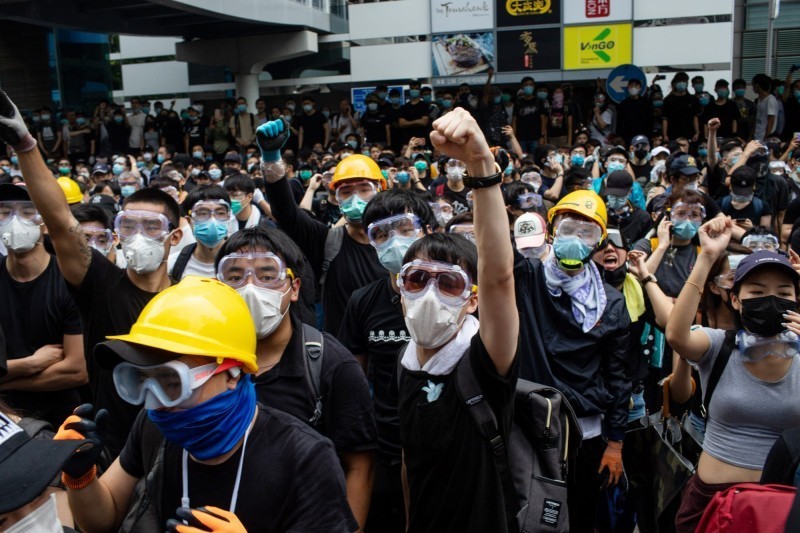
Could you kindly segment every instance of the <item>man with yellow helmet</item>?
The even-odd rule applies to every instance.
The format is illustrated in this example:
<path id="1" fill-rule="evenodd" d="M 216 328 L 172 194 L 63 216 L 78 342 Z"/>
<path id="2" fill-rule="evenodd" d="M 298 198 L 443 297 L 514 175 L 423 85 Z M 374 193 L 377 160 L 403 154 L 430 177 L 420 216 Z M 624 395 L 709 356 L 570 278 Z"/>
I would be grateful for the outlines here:
<path id="1" fill-rule="evenodd" d="M 527 259 L 517 252 L 515 263 L 516 299 L 522 322 L 520 329 L 521 378 L 552 386 L 565 393 L 579 420 L 583 438 L 572 472 L 568 477 L 568 509 L 571 532 L 593 531 L 596 505 L 600 494 L 598 474 L 607 475 L 608 483 L 616 484 L 623 475 L 621 451 L 627 420 L 631 385 L 626 373 L 629 319 L 623 294 L 604 282 L 591 257 L 607 238 L 605 203 L 594 191 L 578 190 L 564 196 L 548 213 L 552 239 L 552 252 L 546 259 Z"/>
<path id="2" fill-rule="evenodd" d="M 231 288 L 216 280 L 191 276 L 155 296 L 144 309 L 128 334 L 115 336 L 95 347 L 102 360 L 122 360 L 113 370 L 114 385 L 123 400 L 144 406 L 119 457 L 99 479 L 95 465 L 103 445 L 102 435 L 108 413 L 102 409 L 92 421 L 92 405 L 82 405 L 61 427 L 55 439 L 87 439 L 92 446 L 85 445 L 64 465 L 63 479 L 76 522 L 84 530 L 161 531 L 165 525 L 174 532 L 189 529 L 173 516 L 193 526 L 215 531 L 244 532 L 248 530 L 353 532 L 358 527 L 347 504 L 344 479 L 331 443 L 291 415 L 258 404 L 251 376 L 257 369 L 255 328 L 245 301 Z"/>

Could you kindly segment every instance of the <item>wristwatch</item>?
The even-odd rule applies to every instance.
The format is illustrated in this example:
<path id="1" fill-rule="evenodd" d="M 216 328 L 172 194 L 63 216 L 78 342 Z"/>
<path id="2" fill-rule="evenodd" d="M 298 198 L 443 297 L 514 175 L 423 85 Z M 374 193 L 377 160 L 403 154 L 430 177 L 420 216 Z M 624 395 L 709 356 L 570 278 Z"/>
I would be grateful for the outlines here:
<path id="1" fill-rule="evenodd" d="M 487 188 L 502 183 L 503 170 L 499 168 L 499 164 L 495 163 L 495 167 L 496 173 L 487 177 L 473 177 L 466 174 L 463 178 L 464 185 L 473 189 Z"/>
<path id="2" fill-rule="evenodd" d="M 654 274 L 651 273 L 642 280 L 642 284 L 644 287 L 647 283 L 652 282 L 657 283 L 657 279 Z"/>

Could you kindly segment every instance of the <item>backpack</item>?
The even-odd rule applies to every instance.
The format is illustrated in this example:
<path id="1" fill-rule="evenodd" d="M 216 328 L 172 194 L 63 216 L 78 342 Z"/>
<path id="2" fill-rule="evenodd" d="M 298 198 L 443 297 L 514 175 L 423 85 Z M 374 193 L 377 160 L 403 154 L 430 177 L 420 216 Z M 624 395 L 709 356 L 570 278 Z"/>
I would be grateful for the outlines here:
<path id="1" fill-rule="evenodd" d="M 721 532 L 734 532 L 783 533 L 796 493 L 796 487 L 780 485 L 762 485 L 754 483 L 741 483 L 715 494 L 706 508 L 696 530 L 706 533 Z"/>
<path id="2" fill-rule="evenodd" d="M 344 238 L 344 234 L 346 230 L 344 226 L 339 226 L 328 231 L 324 246 L 324 253 L 322 266 L 322 270 L 320 278 L 320 286 L 324 286 L 326 278 L 332 262 L 340 252 Z"/>
<path id="3" fill-rule="evenodd" d="M 755 218 L 760 220 L 764 209 L 763 205 L 763 201 L 759 198 L 754 196 L 752 202 L 753 207 L 755 211 Z M 723 212 L 729 210 L 731 205 L 731 196 L 726 196 L 722 198 L 720 206 Z"/>
<path id="4" fill-rule="evenodd" d="M 305 350 L 304 362 L 306 383 L 314 403 L 314 411 L 312 416 L 307 422 L 313 427 L 317 427 L 322 417 L 322 398 L 321 385 L 322 365 L 324 345 L 324 339 L 321 332 L 309 325 L 302 323 L 302 337 Z"/>
<path id="5" fill-rule="evenodd" d="M 517 381 L 514 403 L 514 416 L 508 442 L 501 435 L 494 413 L 484 398 L 472 368 L 468 350 L 456 367 L 456 388 L 471 417 L 490 448 L 503 484 L 507 518 L 515 517 L 519 532 L 530 533 L 539 531 L 556 532 L 569 532 L 567 504 L 567 478 L 568 462 L 573 459 L 582 439 L 582 434 L 575 414 L 564 395 L 554 388 L 521 379 Z"/>
<path id="6" fill-rule="evenodd" d="M 169 274 L 171 278 L 177 281 L 181 280 L 184 271 L 193 253 L 197 247 L 197 243 L 193 243 L 186 246 L 180 251 L 175 263 Z"/>

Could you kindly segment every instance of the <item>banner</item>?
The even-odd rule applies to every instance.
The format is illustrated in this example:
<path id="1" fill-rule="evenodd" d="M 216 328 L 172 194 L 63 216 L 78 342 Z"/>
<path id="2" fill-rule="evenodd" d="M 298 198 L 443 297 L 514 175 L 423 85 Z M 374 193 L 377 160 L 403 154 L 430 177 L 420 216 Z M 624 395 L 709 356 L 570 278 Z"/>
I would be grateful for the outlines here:
<path id="1" fill-rule="evenodd" d="M 431 19 L 432 33 L 456 32 L 460 31 L 492 29 L 494 23 L 494 0 L 431 0 Z"/>
<path id="2" fill-rule="evenodd" d="M 483 72 L 493 65 L 495 50 L 493 32 L 483 33 L 465 33 L 442 35 L 436 35 L 432 37 L 432 72 L 434 77 L 467 76 Z"/>
<path id="3" fill-rule="evenodd" d="M 561 63 L 561 37 L 559 28 L 547 28 L 541 29 L 531 28 L 522 30 L 506 30 L 497 32 L 498 68 L 499 72 L 559 70 Z"/>
<path id="4" fill-rule="evenodd" d="M 564 70 L 599 69 L 605 69 L 632 62 L 631 44 L 632 40 L 632 24 L 606 24 L 585 26 L 565 27 L 564 32 Z"/>
<path id="5" fill-rule="evenodd" d="M 627 21 L 632 19 L 632 0 L 571 0 L 564 3 L 564 24 L 599 23 L 615 21 Z"/>
<path id="6" fill-rule="evenodd" d="M 561 0 L 496 0 L 497 16 L 497 27 L 530 26 L 548 24 L 561 24 Z"/>

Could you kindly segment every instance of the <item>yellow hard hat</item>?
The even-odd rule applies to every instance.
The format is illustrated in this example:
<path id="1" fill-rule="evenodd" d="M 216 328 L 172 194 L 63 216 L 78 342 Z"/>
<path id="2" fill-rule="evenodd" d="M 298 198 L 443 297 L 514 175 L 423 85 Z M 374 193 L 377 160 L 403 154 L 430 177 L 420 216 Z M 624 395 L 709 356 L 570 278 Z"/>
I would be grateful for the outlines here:
<path id="1" fill-rule="evenodd" d="M 371 158 L 362 154 L 354 154 L 341 160 L 336 167 L 329 186 L 330 190 L 335 190 L 339 183 L 345 180 L 362 179 L 366 179 L 377 182 L 381 190 L 387 190 L 387 183 L 381 172 L 379 167 L 375 161 Z"/>
<path id="2" fill-rule="evenodd" d="M 83 194 L 77 182 L 68 177 L 63 177 L 56 178 L 58 183 L 64 193 L 67 200 L 68 204 L 80 203 L 83 199 Z"/>
<path id="3" fill-rule="evenodd" d="M 165 362 L 163 355 L 156 356 L 146 348 L 153 348 L 172 353 L 177 357 L 183 355 L 193 355 L 221 359 L 231 359 L 243 363 L 244 370 L 254 373 L 258 370 L 256 351 L 256 335 L 254 323 L 247 305 L 244 300 L 235 290 L 218 280 L 196 276 L 188 276 L 179 283 L 159 293 L 144 308 L 128 334 L 107 337 L 109 341 L 101 344 L 129 362 L 145 366 Z"/>
<path id="4" fill-rule="evenodd" d="M 602 230 L 602 239 L 605 239 L 607 234 L 607 212 L 605 204 L 600 196 L 591 190 L 585 190 L 581 189 L 570 193 L 565 196 L 553 207 L 548 211 L 548 221 L 551 225 L 551 232 L 553 221 L 557 215 L 568 212 L 577 214 L 598 223 Z"/>

